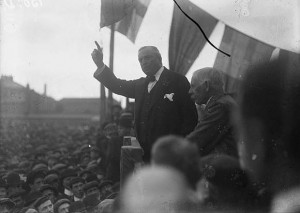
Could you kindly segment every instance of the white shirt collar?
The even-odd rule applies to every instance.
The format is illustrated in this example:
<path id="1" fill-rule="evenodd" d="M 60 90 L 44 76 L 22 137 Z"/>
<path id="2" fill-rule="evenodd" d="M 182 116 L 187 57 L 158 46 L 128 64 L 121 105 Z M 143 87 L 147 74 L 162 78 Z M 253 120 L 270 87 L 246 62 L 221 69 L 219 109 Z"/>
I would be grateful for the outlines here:
<path id="1" fill-rule="evenodd" d="M 164 69 L 163 65 L 157 72 L 154 76 L 155 76 L 156 81 L 158 81 Z"/>

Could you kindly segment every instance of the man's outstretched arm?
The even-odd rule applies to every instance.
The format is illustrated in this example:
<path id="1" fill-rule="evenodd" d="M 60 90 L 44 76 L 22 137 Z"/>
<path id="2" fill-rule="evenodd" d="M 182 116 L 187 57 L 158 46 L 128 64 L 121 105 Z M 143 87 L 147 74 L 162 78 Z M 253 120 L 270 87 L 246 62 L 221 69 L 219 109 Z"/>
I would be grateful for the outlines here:
<path id="1" fill-rule="evenodd" d="M 93 60 L 97 67 L 97 69 L 95 73 L 94 72 L 94 77 L 103 84 L 103 85 L 114 93 L 131 98 L 135 98 L 135 86 L 136 80 L 130 81 L 123 80 L 116 78 L 116 77 L 110 69 L 104 64 L 103 59 L 103 54 L 102 49 L 96 40 L 95 43 L 98 49 L 94 49 L 91 55 Z"/>

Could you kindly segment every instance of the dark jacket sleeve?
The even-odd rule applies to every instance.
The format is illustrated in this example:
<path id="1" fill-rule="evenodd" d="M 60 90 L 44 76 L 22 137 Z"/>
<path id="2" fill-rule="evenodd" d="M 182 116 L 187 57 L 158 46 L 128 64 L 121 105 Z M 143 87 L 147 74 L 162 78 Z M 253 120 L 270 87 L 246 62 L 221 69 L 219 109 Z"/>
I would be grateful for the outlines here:
<path id="1" fill-rule="evenodd" d="M 196 143 L 198 147 L 200 153 L 205 154 L 211 150 L 217 145 L 217 143 L 221 142 L 223 137 L 228 131 L 231 127 L 230 122 L 230 113 L 228 107 L 225 105 L 220 103 L 216 103 L 205 110 L 205 114 L 203 116 L 200 120 L 194 131 L 187 136 L 189 140 Z"/>
<path id="2" fill-rule="evenodd" d="M 183 77 L 179 84 L 181 93 L 181 111 L 183 120 L 181 128 L 181 134 L 185 136 L 192 132 L 197 124 L 198 116 L 196 106 L 194 102 L 192 100 L 188 92 L 190 88 L 190 85 L 186 77 Z"/>
<path id="3" fill-rule="evenodd" d="M 108 67 L 104 67 L 106 68 L 103 71 L 103 72 L 96 76 L 94 73 L 94 77 L 100 82 L 107 88 L 113 92 L 113 93 L 117 94 L 131 98 L 135 98 L 135 88 L 136 82 L 139 80 L 132 80 L 130 81 L 118 79 Z"/>

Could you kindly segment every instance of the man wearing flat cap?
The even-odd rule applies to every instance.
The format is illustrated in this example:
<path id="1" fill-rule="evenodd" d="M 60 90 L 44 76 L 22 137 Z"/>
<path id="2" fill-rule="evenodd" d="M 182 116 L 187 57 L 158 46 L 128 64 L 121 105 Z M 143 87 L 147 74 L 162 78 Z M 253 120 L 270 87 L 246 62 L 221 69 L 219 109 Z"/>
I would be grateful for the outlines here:
<path id="1" fill-rule="evenodd" d="M 64 189 L 63 188 L 63 193 L 68 196 L 72 196 L 73 195 L 71 191 L 70 192 L 69 184 L 70 180 L 78 175 L 76 173 L 73 169 L 67 169 L 63 171 L 60 176 L 62 185 L 63 185 Z"/>
<path id="2" fill-rule="evenodd" d="M 54 207 L 54 213 L 67 213 L 69 212 L 70 202 L 71 204 L 70 200 L 66 199 L 59 199 L 59 200 L 55 202 Z"/>
<path id="3" fill-rule="evenodd" d="M 45 184 L 41 186 L 40 191 L 43 195 L 43 196 L 47 196 L 51 201 L 53 203 L 54 203 L 58 195 L 58 192 L 56 188 L 48 184 Z"/>
<path id="4" fill-rule="evenodd" d="M 53 213 L 53 204 L 50 199 L 46 196 L 43 196 L 41 197 L 34 202 L 33 206 L 38 212 L 39 213 Z"/>
<path id="5" fill-rule="evenodd" d="M 19 210 L 22 208 L 23 208 L 23 207 L 25 203 L 25 199 L 24 201 L 26 194 L 27 196 L 27 192 L 25 190 L 21 190 L 21 191 L 13 193 L 14 194 L 11 194 L 9 198 L 14 202 L 16 206 L 14 207 Z"/>
<path id="6" fill-rule="evenodd" d="M 6 198 L 0 198 L 0 212 L 3 213 L 12 213 L 15 206 L 15 203 L 10 200 L 12 199 Z"/>
<path id="7" fill-rule="evenodd" d="M 31 191 L 39 191 L 41 187 L 43 184 L 43 180 L 45 176 L 45 172 L 41 170 L 35 170 L 37 171 L 32 171 L 27 175 L 27 179 L 26 183 L 30 186 Z"/>
<path id="8" fill-rule="evenodd" d="M 7 175 L 6 179 L 7 181 L 7 185 L 8 189 L 7 187 L 8 196 L 16 192 L 20 192 L 18 191 L 22 190 L 22 185 L 23 183 L 21 179 L 20 180 L 20 175 L 17 173 L 15 172 L 11 172 Z"/>
<path id="9" fill-rule="evenodd" d="M 75 201 L 82 201 L 84 197 L 84 193 L 83 188 L 85 182 L 84 179 L 83 179 L 79 177 L 74 177 L 76 178 L 71 179 L 70 184 L 69 182 L 70 189 L 73 194 L 72 200 Z"/>
<path id="10" fill-rule="evenodd" d="M 98 188 L 99 184 L 97 181 L 92 181 L 87 183 L 86 183 L 83 188 L 84 192 L 86 196 L 90 194 L 99 193 L 100 193 L 99 186 Z"/>

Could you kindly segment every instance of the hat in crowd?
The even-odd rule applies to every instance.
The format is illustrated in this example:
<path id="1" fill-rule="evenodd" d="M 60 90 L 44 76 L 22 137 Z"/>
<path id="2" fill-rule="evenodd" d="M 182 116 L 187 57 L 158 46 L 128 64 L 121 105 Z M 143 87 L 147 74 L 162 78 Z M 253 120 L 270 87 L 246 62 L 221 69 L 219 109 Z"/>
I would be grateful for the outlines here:
<path id="1" fill-rule="evenodd" d="M 77 177 L 77 175 L 75 171 L 76 170 L 71 169 L 67 169 L 62 172 L 60 178 L 61 176 L 61 180 L 62 180 L 68 177 Z"/>
<path id="2" fill-rule="evenodd" d="M 109 185 L 112 186 L 113 184 L 113 182 L 108 180 L 106 180 L 102 181 L 99 185 L 99 189 L 100 189 L 105 186 Z"/>
<path id="3" fill-rule="evenodd" d="M 99 197 L 100 197 L 100 194 L 98 193 L 94 193 L 89 195 L 87 195 L 83 200 L 84 205 L 85 203 L 86 208 L 88 211 L 97 206 L 98 206 L 98 205 L 101 201 Z"/>
<path id="4" fill-rule="evenodd" d="M 34 170 L 36 171 L 31 171 L 27 176 L 27 180 L 26 182 L 30 184 L 34 183 L 34 180 L 37 178 L 44 178 L 45 176 L 45 172 L 42 170 Z"/>
<path id="5" fill-rule="evenodd" d="M 94 152 L 100 152 L 100 149 L 96 146 L 92 146 L 90 150 Z"/>
<path id="6" fill-rule="evenodd" d="M 238 160 L 230 156 L 224 155 L 219 155 L 217 156 L 213 155 L 209 155 L 202 158 L 201 159 L 201 170 L 204 176 L 207 180 L 213 184 L 222 188 L 242 188 L 247 186 L 248 182 L 248 178 L 246 172 L 241 168 Z"/>
<path id="7" fill-rule="evenodd" d="M 85 144 L 81 146 L 80 149 L 81 152 L 90 151 L 90 145 L 86 144 Z"/>
<path id="8" fill-rule="evenodd" d="M 112 212 L 113 207 L 114 199 L 106 199 L 104 200 L 100 203 L 98 207 L 98 211 L 102 213 L 107 213 Z"/>
<path id="9" fill-rule="evenodd" d="M 22 183 L 20 178 L 19 174 L 15 173 L 16 172 L 12 172 L 8 174 L 6 178 L 7 182 L 7 185 L 10 186 L 16 186 L 21 184 Z"/>
<path id="10" fill-rule="evenodd" d="M 58 191 L 54 186 L 47 184 L 45 184 L 41 186 L 40 191 L 41 192 L 43 193 L 45 190 L 49 189 L 53 191 L 56 197 L 58 195 Z"/>
<path id="11" fill-rule="evenodd" d="M 52 168 L 53 170 L 57 170 L 58 171 L 67 167 L 67 165 L 62 163 L 59 163 L 55 164 Z"/>
<path id="12" fill-rule="evenodd" d="M 86 169 L 89 170 L 94 171 L 97 167 L 98 165 L 96 161 L 94 160 L 92 161 L 90 161 L 87 166 Z"/>
<path id="13" fill-rule="evenodd" d="M 66 203 L 70 204 L 71 203 L 69 199 L 63 198 L 64 199 L 60 199 L 55 202 L 53 209 L 54 209 L 54 213 L 58 213 L 58 209 L 61 205 Z"/>
<path id="14" fill-rule="evenodd" d="M 40 205 L 41 205 L 47 201 L 51 199 L 48 198 L 48 196 L 43 196 L 39 198 L 33 203 L 33 205 L 32 206 L 36 209 L 38 209 Z"/>
<path id="15" fill-rule="evenodd" d="M 86 169 L 82 171 L 79 173 L 80 178 L 81 177 L 85 176 L 83 175 L 88 175 L 94 173 L 91 171 Z"/>
<path id="16" fill-rule="evenodd" d="M 43 170 L 47 171 L 48 169 L 48 164 L 46 162 L 40 161 L 38 162 L 37 162 L 32 165 L 32 169 L 30 170 L 34 171 L 39 170 Z"/>
<path id="17" fill-rule="evenodd" d="M 36 210 L 32 207 L 25 207 L 21 209 L 18 213 L 25 213 L 30 212 L 28 213 L 37 212 L 37 210 Z M 28 211 L 29 210 L 31 211 Z"/>
<path id="18" fill-rule="evenodd" d="M 46 184 L 51 184 L 55 181 L 58 181 L 59 179 L 58 175 L 54 174 L 50 174 L 46 176 L 45 175 L 44 182 Z"/>
<path id="19" fill-rule="evenodd" d="M 22 169 L 26 169 L 30 168 L 31 165 L 29 161 L 23 161 L 19 163 L 18 168 Z"/>
<path id="20" fill-rule="evenodd" d="M 85 203 L 84 205 L 83 201 L 74 201 L 76 202 L 72 202 L 70 205 L 69 209 L 69 213 L 82 212 L 86 210 Z"/>
<path id="21" fill-rule="evenodd" d="M 92 181 L 87 183 L 86 183 L 83 188 L 84 191 L 86 192 L 90 189 L 94 187 L 97 187 L 98 189 L 99 183 L 96 181 Z"/>
<path id="22" fill-rule="evenodd" d="M 69 183 L 69 185 L 72 189 L 72 185 L 76 184 L 76 183 L 80 182 L 84 184 L 85 182 L 85 180 L 79 177 L 75 177 L 71 179 Z"/>
<path id="23" fill-rule="evenodd" d="M 106 130 L 112 129 L 113 130 L 117 130 L 117 125 L 114 123 L 108 123 L 104 126 L 103 130 L 105 131 Z"/>
<path id="24" fill-rule="evenodd" d="M 98 181 L 98 178 L 96 174 L 94 173 L 90 174 L 86 177 L 85 181 L 86 179 L 86 182 L 97 181 Z"/>
<path id="25" fill-rule="evenodd" d="M 15 207 L 15 203 L 9 198 L 0 198 L 0 206 L 6 206 L 10 209 L 14 208 Z"/>
<path id="26" fill-rule="evenodd" d="M 27 207 L 25 206 L 30 206 L 32 204 L 39 198 L 43 196 L 43 194 L 42 193 L 38 191 L 33 191 L 35 192 L 30 192 L 25 198 L 25 202 L 24 206 Z"/>
<path id="27" fill-rule="evenodd" d="M 132 113 L 122 113 L 119 119 L 119 126 L 121 126 L 127 128 L 131 128 L 133 125 L 133 117 Z"/>

